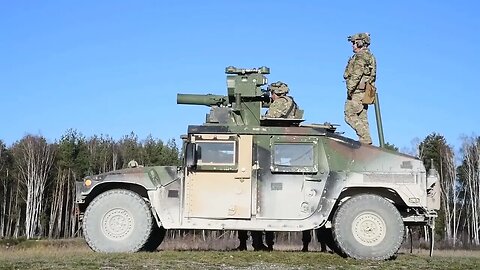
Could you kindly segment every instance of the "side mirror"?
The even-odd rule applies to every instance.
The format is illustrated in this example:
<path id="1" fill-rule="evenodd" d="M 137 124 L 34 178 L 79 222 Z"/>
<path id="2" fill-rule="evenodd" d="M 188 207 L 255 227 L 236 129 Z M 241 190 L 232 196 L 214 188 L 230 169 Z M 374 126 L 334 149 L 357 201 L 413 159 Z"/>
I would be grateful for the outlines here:
<path id="1" fill-rule="evenodd" d="M 197 161 L 196 148 L 196 144 L 194 143 L 187 143 L 185 151 L 186 151 L 185 155 L 186 161 L 186 166 L 189 170 L 190 169 L 196 166 Z"/>

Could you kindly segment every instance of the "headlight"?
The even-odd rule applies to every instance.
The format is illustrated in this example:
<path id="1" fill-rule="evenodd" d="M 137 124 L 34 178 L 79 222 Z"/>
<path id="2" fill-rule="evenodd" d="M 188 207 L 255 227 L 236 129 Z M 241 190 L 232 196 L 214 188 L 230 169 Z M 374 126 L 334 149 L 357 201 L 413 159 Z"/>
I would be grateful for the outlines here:
<path id="1" fill-rule="evenodd" d="M 90 187 L 92 184 L 92 180 L 88 178 L 84 179 L 84 186 L 86 187 Z"/>

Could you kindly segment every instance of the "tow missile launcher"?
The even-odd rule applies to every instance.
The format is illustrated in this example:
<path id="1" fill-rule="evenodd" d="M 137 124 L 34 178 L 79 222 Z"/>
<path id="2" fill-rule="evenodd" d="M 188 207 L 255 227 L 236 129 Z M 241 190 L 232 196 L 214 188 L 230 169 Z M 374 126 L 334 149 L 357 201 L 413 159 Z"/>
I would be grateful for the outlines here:
<path id="1" fill-rule="evenodd" d="M 139 166 L 133 161 L 130 168 L 86 177 L 76 184 L 76 198 L 86 241 L 93 250 L 103 252 L 131 252 L 156 249 L 162 241 L 166 229 L 255 230 L 264 231 L 298 231 L 321 229 L 323 239 L 331 249 L 341 255 L 361 259 L 388 259 L 395 255 L 403 240 L 405 226 L 428 226 L 431 233 L 440 201 L 438 177 L 434 168 L 427 173 L 423 164 L 418 158 L 370 145 L 366 145 L 336 133 L 333 125 L 302 124 L 303 119 L 278 119 L 266 118 L 261 115 L 261 109 L 268 106 L 270 98 L 262 88 L 267 82 L 268 68 L 246 69 L 227 67 L 227 95 L 199 95 L 177 94 L 177 104 L 207 105 L 210 109 L 203 124 L 189 126 L 183 138 L 183 166 Z"/>
<path id="2" fill-rule="evenodd" d="M 211 107 L 209 115 L 207 114 L 206 124 L 220 124 L 244 126 L 242 125 L 256 126 L 260 126 L 260 114 L 262 106 L 269 103 L 270 99 L 268 93 L 260 87 L 267 84 L 267 79 L 265 75 L 270 73 L 270 69 L 266 67 L 261 67 L 257 69 L 240 69 L 230 66 L 225 69 L 227 76 L 227 91 L 228 95 L 224 96 L 208 94 L 207 95 L 177 94 L 177 104 L 205 105 Z"/>

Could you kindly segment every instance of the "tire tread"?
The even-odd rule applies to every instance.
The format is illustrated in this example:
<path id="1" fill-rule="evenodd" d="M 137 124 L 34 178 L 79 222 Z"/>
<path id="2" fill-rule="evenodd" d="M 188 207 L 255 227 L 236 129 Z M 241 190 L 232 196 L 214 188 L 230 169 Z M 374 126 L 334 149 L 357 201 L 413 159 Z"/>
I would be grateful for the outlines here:
<path id="1" fill-rule="evenodd" d="M 147 217 L 147 219 L 141 222 L 147 222 L 147 224 L 152 224 L 153 220 L 150 206 L 141 196 L 134 192 L 129 190 L 121 189 L 113 189 L 104 192 L 94 198 L 85 211 L 83 220 L 82 224 L 82 228 L 84 235 L 85 240 L 91 249 L 98 252 L 109 252 L 108 250 L 104 250 L 98 247 L 95 239 L 89 234 L 88 221 L 91 212 L 97 205 L 102 203 L 105 199 L 111 196 L 118 195 L 125 195 L 130 199 L 139 204 L 140 208 L 135 211 L 144 211 Z M 147 242 L 149 237 L 152 232 L 153 228 L 150 228 L 147 232 L 142 235 L 141 240 L 134 246 L 123 252 L 135 252 L 140 251 Z"/>

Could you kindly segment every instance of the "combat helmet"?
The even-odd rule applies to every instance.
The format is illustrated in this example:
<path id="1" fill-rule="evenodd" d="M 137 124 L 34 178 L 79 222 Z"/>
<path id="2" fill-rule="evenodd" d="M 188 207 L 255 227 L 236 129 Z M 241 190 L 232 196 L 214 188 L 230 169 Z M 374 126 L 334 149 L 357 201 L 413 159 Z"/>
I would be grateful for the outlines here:
<path id="1" fill-rule="evenodd" d="M 289 88 L 287 84 L 283 82 L 279 81 L 278 81 L 269 85 L 268 88 L 269 91 L 274 93 L 278 95 L 281 95 L 286 94 L 289 92 Z"/>
<path id="2" fill-rule="evenodd" d="M 348 37 L 348 41 L 354 43 L 356 43 L 357 47 L 362 48 L 360 47 L 369 46 L 370 44 L 370 34 L 368 33 L 359 33 L 349 36 Z"/>

